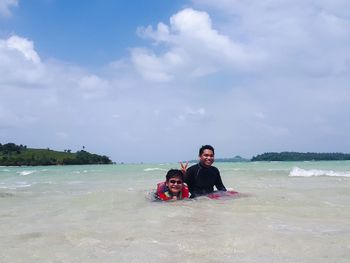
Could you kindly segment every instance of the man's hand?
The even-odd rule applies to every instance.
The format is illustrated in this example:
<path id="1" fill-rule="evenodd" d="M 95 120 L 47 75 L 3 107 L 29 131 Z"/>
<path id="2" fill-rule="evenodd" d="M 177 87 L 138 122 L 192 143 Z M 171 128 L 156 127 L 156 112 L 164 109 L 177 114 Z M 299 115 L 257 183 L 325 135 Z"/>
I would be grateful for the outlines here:
<path id="1" fill-rule="evenodd" d="M 181 169 L 183 173 L 184 174 L 185 174 L 188 166 L 188 161 L 186 161 L 185 165 L 182 161 L 178 162 L 180 163 Z"/>

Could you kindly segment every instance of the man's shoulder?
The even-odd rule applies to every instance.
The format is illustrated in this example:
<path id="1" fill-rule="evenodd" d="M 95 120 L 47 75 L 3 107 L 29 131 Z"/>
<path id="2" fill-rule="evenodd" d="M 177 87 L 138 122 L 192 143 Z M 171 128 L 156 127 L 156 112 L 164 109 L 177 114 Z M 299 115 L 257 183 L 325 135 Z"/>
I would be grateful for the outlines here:
<path id="1" fill-rule="evenodd" d="M 199 163 L 194 163 L 196 164 L 191 165 L 188 169 L 198 169 Z"/>
<path id="2" fill-rule="evenodd" d="M 198 163 L 196 164 L 195 164 L 191 166 L 187 169 L 187 172 L 189 172 L 197 170 L 199 167 Z"/>
<path id="3" fill-rule="evenodd" d="M 219 173 L 219 169 L 218 168 L 214 166 L 211 166 L 208 168 L 214 170 Z"/>

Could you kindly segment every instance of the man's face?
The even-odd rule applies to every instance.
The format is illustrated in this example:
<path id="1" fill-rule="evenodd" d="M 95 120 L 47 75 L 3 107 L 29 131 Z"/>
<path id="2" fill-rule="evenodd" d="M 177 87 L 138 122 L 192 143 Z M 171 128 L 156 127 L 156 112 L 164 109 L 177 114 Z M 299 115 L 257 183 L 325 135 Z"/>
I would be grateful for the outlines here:
<path id="1" fill-rule="evenodd" d="M 212 150 L 206 149 L 205 149 L 201 155 L 199 157 L 201 164 L 208 167 L 212 165 L 214 161 L 214 154 Z"/>

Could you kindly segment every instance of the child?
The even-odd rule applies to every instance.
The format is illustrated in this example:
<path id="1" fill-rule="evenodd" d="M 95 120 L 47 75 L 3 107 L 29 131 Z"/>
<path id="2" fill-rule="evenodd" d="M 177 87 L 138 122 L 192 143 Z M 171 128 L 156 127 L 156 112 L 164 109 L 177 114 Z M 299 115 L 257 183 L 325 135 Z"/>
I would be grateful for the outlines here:
<path id="1" fill-rule="evenodd" d="M 157 184 L 157 191 L 155 194 L 156 198 L 160 200 L 166 201 L 171 200 L 177 200 L 187 198 L 189 198 L 189 193 L 188 188 L 186 184 L 184 184 L 183 176 L 183 172 L 180 170 L 176 169 L 172 169 L 167 172 L 166 177 L 166 181 Z"/>

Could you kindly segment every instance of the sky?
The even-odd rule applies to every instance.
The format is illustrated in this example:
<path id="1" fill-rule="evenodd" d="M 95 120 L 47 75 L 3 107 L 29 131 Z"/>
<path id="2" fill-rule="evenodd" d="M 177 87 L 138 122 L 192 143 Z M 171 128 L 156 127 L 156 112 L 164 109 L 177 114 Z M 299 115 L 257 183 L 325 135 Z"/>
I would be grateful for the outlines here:
<path id="1" fill-rule="evenodd" d="M 350 152 L 350 114 L 350 0 L 156 0 L 94 0 L 80 1 L 58 0 L 0 0 L 0 143 L 12 142 L 30 147 L 77 151 L 83 148 L 90 152 L 106 155 L 116 162 L 173 162 L 196 159 L 200 145 L 209 144 L 214 145 L 216 157 L 226 158 L 238 155 L 247 158 L 266 152 L 294 151 L 305 152 Z"/>

